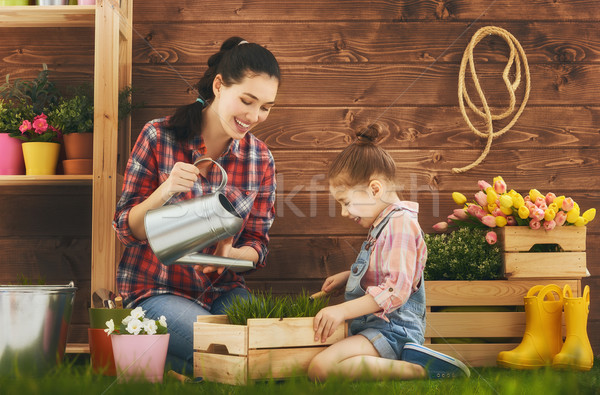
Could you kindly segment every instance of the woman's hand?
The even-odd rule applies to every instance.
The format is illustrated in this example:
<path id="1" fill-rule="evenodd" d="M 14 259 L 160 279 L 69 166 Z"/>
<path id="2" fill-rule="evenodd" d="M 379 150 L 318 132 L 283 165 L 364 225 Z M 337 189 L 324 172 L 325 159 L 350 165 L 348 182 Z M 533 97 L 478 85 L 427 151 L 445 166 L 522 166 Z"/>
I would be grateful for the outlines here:
<path id="1" fill-rule="evenodd" d="M 161 185 L 161 197 L 165 203 L 170 197 L 176 194 L 190 191 L 196 181 L 197 181 L 200 170 L 192 164 L 183 162 L 176 162 L 171 171 L 170 175 Z"/>
<path id="2" fill-rule="evenodd" d="M 314 340 L 317 341 L 321 340 L 322 343 L 335 332 L 336 328 L 346 320 L 345 314 L 345 310 L 340 304 L 339 305 L 326 307 L 319 311 L 315 317 L 313 323 L 315 334 Z"/>
<path id="3" fill-rule="evenodd" d="M 337 295 L 341 293 L 344 289 L 350 275 L 350 271 L 344 271 L 346 272 L 341 272 L 331 276 L 326 279 L 322 286 L 321 290 L 329 294 Z"/>
<path id="4" fill-rule="evenodd" d="M 215 256 L 232 257 L 231 255 L 234 249 L 232 245 L 233 243 L 233 236 L 217 242 L 216 249 L 214 254 Z M 217 271 L 218 274 L 221 274 L 227 267 L 221 266 L 219 267 L 207 265 L 206 266 L 200 265 L 196 265 L 194 270 L 200 271 L 205 274 Z"/>

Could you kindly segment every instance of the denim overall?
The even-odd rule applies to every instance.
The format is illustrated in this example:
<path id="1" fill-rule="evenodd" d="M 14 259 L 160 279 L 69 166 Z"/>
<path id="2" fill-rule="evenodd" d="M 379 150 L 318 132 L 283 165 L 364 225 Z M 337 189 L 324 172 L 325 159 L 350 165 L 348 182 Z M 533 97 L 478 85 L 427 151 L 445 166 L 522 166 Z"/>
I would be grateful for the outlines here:
<path id="1" fill-rule="evenodd" d="M 407 342 L 423 344 L 425 327 L 425 291 L 424 282 L 421 281 L 419 287 L 400 308 L 386 315 L 390 322 L 371 314 L 358 317 L 351 322 L 349 331 L 351 335 L 361 334 L 370 341 L 379 353 L 381 357 L 391 359 L 400 359 L 402 349 Z M 369 266 L 369 260 L 371 253 L 371 249 L 383 229 L 388 223 L 393 214 L 400 211 L 405 211 L 405 215 L 415 215 L 409 209 L 398 209 L 391 212 L 375 227 L 370 230 L 368 238 L 363 244 L 356 260 L 351 267 L 351 273 L 346 286 L 345 295 L 346 302 L 361 297 L 366 294 L 360 283 Z"/>

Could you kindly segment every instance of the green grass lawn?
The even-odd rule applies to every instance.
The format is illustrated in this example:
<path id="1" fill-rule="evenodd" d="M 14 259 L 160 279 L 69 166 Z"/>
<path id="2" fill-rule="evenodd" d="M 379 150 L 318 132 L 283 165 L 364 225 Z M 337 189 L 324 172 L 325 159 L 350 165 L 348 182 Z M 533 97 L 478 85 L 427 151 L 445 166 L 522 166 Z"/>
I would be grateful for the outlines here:
<path id="1" fill-rule="evenodd" d="M 92 374 L 87 355 L 80 355 L 67 361 L 60 367 L 42 377 L 37 378 L 25 377 L 0 377 L 0 394 L 16 394 L 20 395 L 33 394 L 125 394 L 129 395 L 162 393 L 167 394 L 256 394 L 264 395 L 273 394 L 373 394 L 383 395 L 408 393 L 413 394 L 543 394 L 600 394 L 600 360 L 596 360 L 594 368 L 589 372 L 569 372 L 544 369 L 533 371 L 513 371 L 495 368 L 472 369 L 471 379 L 367 382 L 369 381 L 353 382 L 338 380 L 331 380 L 324 383 L 314 383 L 305 378 L 299 378 L 282 381 L 265 381 L 242 387 L 207 382 L 191 383 L 183 383 L 167 376 L 162 384 L 138 383 L 117 383 L 114 377 L 108 377 Z"/>

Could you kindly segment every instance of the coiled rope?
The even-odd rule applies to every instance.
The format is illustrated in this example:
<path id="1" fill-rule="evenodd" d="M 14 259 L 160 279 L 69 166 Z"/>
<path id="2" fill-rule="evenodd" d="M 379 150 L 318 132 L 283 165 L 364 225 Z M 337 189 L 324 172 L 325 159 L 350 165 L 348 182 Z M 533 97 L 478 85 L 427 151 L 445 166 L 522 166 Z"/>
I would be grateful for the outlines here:
<path id="1" fill-rule="evenodd" d="M 526 106 L 530 92 L 530 74 L 527 59 L 523 48 L 514 36 L 504 29 L 493 26 L 487 26 L 478 30 L 473 36 L 463 55 L 459 72 L 458 89 L 458 94 L 460 109 L 464 119 L 473 133 L 482 138 L 487 138 L 486 146 L 478 159 L 465 167 L 452 169 L 453 173 L 463 173 L 480 164 L 488 154 L 494 137 L 499 137 L 510 129 L 516 122 Z M 506 111 L 496 115 L 492 114 L 476 73 L 473 52 L 476 45 L 488 35 L 497 35 L 503 38 L 510 48 L 510 55 L 502 74 L 502 78 L 510 96 L 510 104 Z M 493 121 L 505 119 L 514 112 L 516 101 L 515 92 L 521 81 L 521 63 L 525 74 L 525 91 L 522 103 L 512 120 L 502 129 L 494 133 L 493 128 Z M 483 107 L 483 112 L 474 104 L 470 98 L 465 85 L 465 77 L 467 64 L 469 64 L 472 79 Z M 465 100 L 470 109 L 485 120 L 486 131 L 482 132 L 473 125 L 466 112 L 464 104 Z M 509 79 L 509 71 L 515 63 L 515 80 L 511 83 Z"/>

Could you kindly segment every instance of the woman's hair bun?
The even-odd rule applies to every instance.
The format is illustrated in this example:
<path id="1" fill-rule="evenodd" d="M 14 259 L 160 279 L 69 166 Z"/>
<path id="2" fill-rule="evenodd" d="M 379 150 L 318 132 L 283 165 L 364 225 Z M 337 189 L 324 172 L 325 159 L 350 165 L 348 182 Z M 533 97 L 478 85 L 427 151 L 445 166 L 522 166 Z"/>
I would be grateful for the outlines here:
<path id="1" fill-rule="evenodd" d="M 357 142 L 364 144 L 374 144 L 378 141 L 380 136 L 382 133 L 382 128 L 379 124 L 371 124 L 363 128 L 356 132 Z"/>

